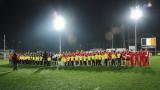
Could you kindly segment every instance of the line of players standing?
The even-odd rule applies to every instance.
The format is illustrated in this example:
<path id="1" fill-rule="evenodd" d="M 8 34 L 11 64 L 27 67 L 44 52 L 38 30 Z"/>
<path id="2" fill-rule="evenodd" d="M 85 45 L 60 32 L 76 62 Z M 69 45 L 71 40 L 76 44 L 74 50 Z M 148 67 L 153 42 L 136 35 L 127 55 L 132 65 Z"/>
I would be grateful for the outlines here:
<path id="1" fill-rule="evenodd" d="M 18 63 L 21 64 L 41 65 L 53 66 L 60 65 L 58 64 L 65 66 L 145 66 L 149 66 L 149 52 L 147 51 L 143 51 L 133 52 L 129 51 L 121 52 L 113 52 L 115 51 L 109 52 L 104 51 L 94 52 L 89 52 L 91 51 L 83 52 L 85 51 L 81 52 L 75 51 L 77 52 L 67 53 L 60 54 L 46 53 L 48 52 L 40 53 L 33 53 L 17 54 L 18 58 Z M 9 58 L 10 62 L 12 60 L 11 58 L 12 54 L 9 54 Z"/>

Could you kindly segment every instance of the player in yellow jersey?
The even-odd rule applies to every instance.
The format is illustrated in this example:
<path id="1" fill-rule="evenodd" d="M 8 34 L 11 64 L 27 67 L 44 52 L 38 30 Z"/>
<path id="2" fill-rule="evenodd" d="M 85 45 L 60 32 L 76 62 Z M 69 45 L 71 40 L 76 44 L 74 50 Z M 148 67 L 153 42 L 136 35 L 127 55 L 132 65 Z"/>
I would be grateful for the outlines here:
<path id="1" fill-rule="evenodd" d="M 41 66 L 43 62 L 42 61 L 43 58 L 42 55 L 39 55 L 39 63 Z"/>
<path id="2" fill-rule="evenodd" d="M 34 65 L 36 65 L 37 59 L 35 54 L 34 59 L 34 61 L 32 61 Z"/>
<path id="3" fill-rule="evenodd" d="M 29 56 L 27 55 L 26 54 L 25 58 L 27 62 L 27 64 L 31 64 L 32 59 L 33 61 L 33 56 L 30 56 L 30 61 L 27 57 Z"/>
<path id="4" fill-rule="evenodd" d="M 26 63 L 24 57 L 24 53 L 21 57 L 22 61 L 22 64 L 25 64 Z"/>
<path id="5" fill-rule="evenodd" d="M 99 52 L 98 56 L 97 65 L 100 66 L 101 64 L 101 56 Z"/>
<path id="6" fill-rule="evenodd" d="M 47 59 L 47 65 L 50 66 L 51 64 L 51 55 L 49 55 Z"/>
<path id="7" fill-rule="evenodd" d="M 118 66 L 122 66 L 121 65 L 122 56 L 120 52 L 117 53 Z"/>
<path id="8" fill-rule="evenodd" d="M 35 63 L 36 58 L 34 54 L 33 59 L 33 60 L 29 61 L 32 63 L 30 64 L 35 64 Z M 28 58 L 28 60 L 29 60 L 29 59 Z"/>
<path id="9" fill-rule="evenodd" d="M 102 64 L 103 56 L 102 54 L 99 54 L 99 66 L 103 65 Z"/>
<path id="10" fill-rule="evenodd" d="M 83 56 L 81 54 L 79 57 L 79 65 L 81 66 L 83 63 Z"/>
<path id="11" fill-rule="evenodd" d="M 35 63 L 36 61 L 36 55 L 34 53 L 33 61 L 32 59 L 31 64 L 33 64 L 33 65 L 37 63 Z M 28 60 L 30 60 L 29 58 Z"/>
<path id="12" fill-rule="evenodd" d="M 91 55 L 89 53 L 87 56 L 87 65 L 91 65 Z"/>
<path id="13" fill-rule="evenodd" d="M 22 60 L 23 64 L 28 64 L 27 59 L 27 55 L 25 54 L 22 55 Z"/>
<path id="14" fill-rule="evenodd" d="M 75 59 L 75 65 L 77 66 L 79 63 L 79 58 L 76 54 Z"/>
<path id="15" fill-rule="evenodd" d="M 112 66 L 115 66 L 115 62 L 116 56 L 114 51 L 111 55 L 112 61 L 111 62 Z"/>
<path id="16" fill-rule="evenodd" d="M 69 56 L 67 56 L 67 65 L 70 66 L 71 65 L 70 60 L 71 62 L 71 57 Z"/>
<path id="17" fill-rule="evenodd" d="M 71 59 L 71 66 L 74 66 L 74 56 L 72 54 Z"/>
<path id="18" fill-rule="evenodd" d="M 35 53 L 33 64 L 36 65 L 37 63 L 37 55 Z M 29 59 L 29 56 L 28 57 Z"/>
<path id="19" fill-rule="evenodd" d="M 67 56 L 64 56 L 65 67 L 66 65 L 67 67 Z"/>
<path id="20" fill-rule="evenodd" d="M 24 55 L 23 58 L 25 62 L 25 64 L 28 64 L 27 55 Z"/>
<path id="21" fill-rule="evenodd" d="M 104 64 L 105 60 L 105 57 L 103 52 L 101 55 L 102 58 L 101 65 L 106 65 Z"/>
<path id="22" fill-rule="evenodd" d="M 67 62 L 66 64 L 67 61 L 67 58 L 64 56 L 62 56 L 62 61 L 63 61 L 65 66 L 67 66 Z"/>
<path id="23" fill-rule="evenodd" d="M 92 62 L 92 66 L 95 66 L 96 65 L 95 61 L 96 63 L 95 55 L 93 53 L 91 57 L 93 58 L 91 58 L 92 60 L 91 64 Z"/>
<path id="24" fill-rule="evenodd" d="M 36 56 L 36 65 L 40 64 L 39 63 L 39 58 L 37 54 Z"/>
<path id="25" fill-rule="evenodd" d="M 37 65 L 39 65 L 39 55 L 38 54 L 36 55 L 37 61 Z"/>
<path id="26" fill-rule="evenodd" d="M 83 65 L 86 66 L 87 65 L 86 60 L 87 62 L 87 58 L 85 54 L 83 57 Z"/>
<path id="27" fill-rule="evenodd" d="M 108 66 L 109 57 L 108 53 L 105 53 L 104 56 L 105 61 L 105 65 Z"/>
<path id="28" fill-rule="evenodd" d="M 28 60 L 26 59 L 26 55 L 23 55 L 23 58 L 25 62 L 25 64 L 28 64 Z"/>
<path id="29" fill-rule="evenodd" d="M 62 55 L 63 54 L 58 54 L 58 60 L 61 61 Z"/>
<path id="30" fill-rule="evenodd" d="M 96 63 L 95 61 L 96 65 L 97 67 L 98 65 L 98 61 L 99 57 L 98 59 L 98 53 L 95 54 Z"/>
<path id="31" fill-rule="evenodd" d="M 21 53 L 20 58 L 21 64 L 23 64 L 23 58 L 22 60 L 23 55 Z"/>
<path id="32" fill-rule="evenodd" d="M 25 64 L 28 64 L 28 61 L 26 57 L 28 55 L 24 55 L 23 58 L 25 62 Z"/>
<path id="33" fill-rule="evenodd" d="M 26 63 L 24 57 L 24 53 L 21 57 L 22 61 L 22 64 L 25 64 Z"/>

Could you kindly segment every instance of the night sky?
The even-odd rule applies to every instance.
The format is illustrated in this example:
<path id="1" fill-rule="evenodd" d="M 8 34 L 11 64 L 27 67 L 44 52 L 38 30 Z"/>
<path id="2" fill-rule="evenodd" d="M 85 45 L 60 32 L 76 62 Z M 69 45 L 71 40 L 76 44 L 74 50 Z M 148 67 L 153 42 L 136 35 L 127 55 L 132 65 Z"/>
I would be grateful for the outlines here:
<path id="1" fill-rule="evenodd" d="M 109 48 L 111 45 L 109 39 L 106 39 L 105 35 L 110 32 L 113 27 L 117 27 L 122 31 L 115 35 L 115 47 L 121 47 L 122 43 L 120 38 L 124 36 L 125 40 L 129 39 L 126 37 L 130 37 L 132 42 L 133 37 L 132 33 L 134 33 L 134 25 L 133 21 L 129 19 L 130 8 L 135 0 L 0 0 L 0 41 L 1 39 L 0 48 L 4 47 L 3 46 L 3 34 L 6 34 L 6 38 L 7 48 L 20 49 L 26 50 L 29 49 L 39 49 L 56 50 L 58 47 L 58 33 L 54 30 L 53 25 L 53 15 L 55 10 L 64 17 L 66 21 L 66 25 L 65 30 L 62 34 L 63 35 L 62 40 L 62 44 L 63 50 L 86 49 L 96 47 Z M 138 34 L 150 34 L 154 35 L 160 39 L 160 0 L 151 0 L 153 5 L 151 8 L 144 8 L 144 17 L 139 21 L 138 28 Z M 125 35 L 121 34 L 123 30 Z M 128 34 L 125 33 L 128 32 Z"/>

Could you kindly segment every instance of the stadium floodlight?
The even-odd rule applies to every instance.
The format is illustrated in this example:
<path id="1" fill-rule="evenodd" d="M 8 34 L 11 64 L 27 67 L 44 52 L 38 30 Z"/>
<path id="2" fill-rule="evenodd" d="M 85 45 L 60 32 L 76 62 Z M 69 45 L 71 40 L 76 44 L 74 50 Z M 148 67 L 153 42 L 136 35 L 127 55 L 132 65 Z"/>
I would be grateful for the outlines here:
<path id="1" fill-rule="evenodd" d="M 150 7 L 152 7 L 152 3 L 150 1 L 147 6 Z"/>
<path id="2" fill-rule="evenodd" d="M 59 15 L 56 15 L 55 18 L 54 22 L 54 26 L 57 31 L 62 31 L 63 30 L 65 26 L 65 22 L 63 17 Z"/>
<path id="3" fill-rule="evenodd" d="M 131 18 L 132 19 L 135 21 L 135 51 L 137 51 L 137 23 L 139 19 L 143 16 L 142 11 L 139 6 L 135 6 L 137 7 L 131 8 L 131 16 L 130 14 Z"/>
<path id="4" fill-rule="evenodd" d="M 142 11 L 138 6 L 134 8 L 131 8 L 131 19 L 135 20 L 139 20 L 142 16 Z"/>
<path id="5" fill-rule="evenodd" d="M 60 15 L 58 15 L 55 13 L 54 26 L 55 30 L 59 31 L 60 32 L 59 35 L 59 54 L 61 54 L 61 31 L 64 30 L 65 26 L 65 22 L 64 18 Z"/>

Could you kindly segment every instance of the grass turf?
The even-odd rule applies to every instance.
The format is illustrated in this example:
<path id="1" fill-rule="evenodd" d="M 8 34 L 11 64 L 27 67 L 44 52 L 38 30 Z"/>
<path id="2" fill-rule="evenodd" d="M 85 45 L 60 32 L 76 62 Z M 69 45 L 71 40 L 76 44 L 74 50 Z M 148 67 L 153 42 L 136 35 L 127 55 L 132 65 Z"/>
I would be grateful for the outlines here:
<path id="1" fill-rule="evenodd" d="M 78 67 L 72 68 L 74 67 L 61 68 L 58 70 L 54 69 L 56 68 L 47 67 L 25 66 L 26 65 L 21 66 L 20 64 L 18 71 L 12 71 L 12 68 L 9 66 L 7 61 L 1 60 L 0 63 L 0 90 L 58 90 L 109 90 L 156 90 L 160 90 L 160 57 L 156 56 L 158 57 L 151 57 L 151 64 L 149 68 L 120 68 L 116 68 L 96 67 Z"/>

